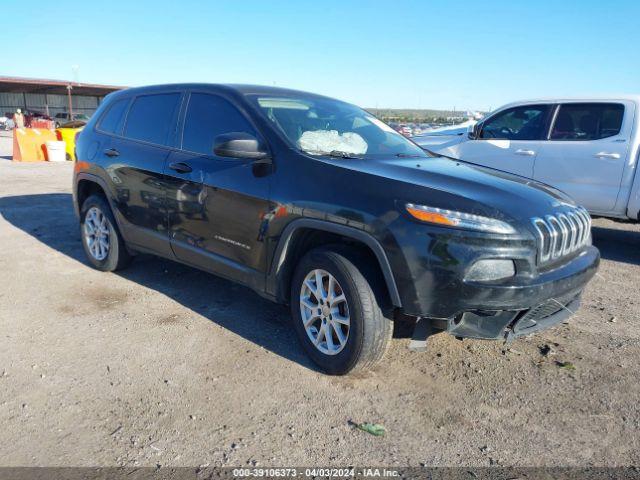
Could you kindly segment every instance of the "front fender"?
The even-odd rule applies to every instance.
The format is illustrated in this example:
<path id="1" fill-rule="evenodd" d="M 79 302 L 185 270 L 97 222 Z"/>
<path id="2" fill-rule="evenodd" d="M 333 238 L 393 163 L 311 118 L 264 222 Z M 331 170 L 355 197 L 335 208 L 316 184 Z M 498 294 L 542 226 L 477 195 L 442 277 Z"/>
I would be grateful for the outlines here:
<path id="1" fill-rule="evenodd" d="M 400 296 L 388 258 L 381 244 L 371 235 L 366 232 L 350 227 L 321 220 L 305 218 L 301 218 L 292 221 L 285 227 L 279 240 L 267 276 L 267 293 L 281 300 L 283 296 L 280 286 L 280 282 L 286 259 L 291 247 L 291 240 L 295 232 L 301 229 L 312 229 L 336 234 L 362 242 L 370 248 L 374 254 L 382 271 L 391 302 L 396 307 L 402 307 Z"/>

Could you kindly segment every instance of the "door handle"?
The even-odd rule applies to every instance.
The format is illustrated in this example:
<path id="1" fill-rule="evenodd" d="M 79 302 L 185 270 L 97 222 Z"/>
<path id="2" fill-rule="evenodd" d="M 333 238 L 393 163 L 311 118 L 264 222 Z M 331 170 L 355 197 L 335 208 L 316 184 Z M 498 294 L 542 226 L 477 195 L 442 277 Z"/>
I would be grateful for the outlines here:
<path id="1" fill-rule="evenodd" d="M 600 152 L 593 155 L 597 158 L 620 159 L 620 154 L 618 153 L 614 153 Z"/>
<path id="2" fill-rule="evenodd" d="M 109 157 L 115 157 L 119 156 L 119 151 L 115 149 L 111 148 L 104 150 L 104 154 Z"/>
<path id="3" fill-rule="evenodd" d="M 179 173 L 187 173 L 192 172 L 192 168 L 187 164 L 183 162 L 176 162 L 169 165 L 169 169 L 173 170 Z"/>
<path id="4" fill-rule="evenodd" d="M 521 149 L 519 149 L 515 151 L 515 154 L 525 156 L 533 156 L 537 153 L 535 151 L 531 150 Z"/>

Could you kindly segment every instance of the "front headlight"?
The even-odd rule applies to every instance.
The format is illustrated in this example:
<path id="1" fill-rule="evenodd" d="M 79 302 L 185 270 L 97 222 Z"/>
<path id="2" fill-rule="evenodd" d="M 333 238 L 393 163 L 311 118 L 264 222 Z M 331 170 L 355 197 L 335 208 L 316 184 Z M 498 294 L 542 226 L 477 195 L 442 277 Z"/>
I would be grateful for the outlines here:
<path id="1" fill-rule="evenodd" d="M 408 202 L 405 206 L 409 214 L 420 221 L 445 226 L 455 227 L 484 232 L 500 234 L 512 234 L 517 232 L 510 224 L 503 221 L 492 218 L 461 212 L 413 204 Z"/>

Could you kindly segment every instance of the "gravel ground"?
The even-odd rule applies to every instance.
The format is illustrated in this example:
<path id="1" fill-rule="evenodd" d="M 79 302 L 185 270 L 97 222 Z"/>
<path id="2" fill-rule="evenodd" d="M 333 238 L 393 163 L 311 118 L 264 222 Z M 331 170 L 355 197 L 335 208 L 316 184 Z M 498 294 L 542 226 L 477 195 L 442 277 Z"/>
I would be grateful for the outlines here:
<path id="1" fill-rule="evenodd" d="M 500 342 L 458 341 L 444 334 L 431 338 L 428 353 L 410 353 L 407 338 L 395 338 L 383 364 L 376 372 L 360 377 L 334 378 L 316 372 L 298 345 L 285 308 L 269 303 L 247 289 L 187 267 L 151 257 L 138 257 L 129 269 L 116 274 L 101 273 L 86 266 L 71 205 L 71 164 L 16 164 L 0 158 L 0 407 L 0 466 L 187 466 L 210 465 L 256 466 L 371 465 L 404 466 L 619 466 L 640 462 L 639 434 L 640 304 L 635 295 L 640 273 L 640 227 L 596 219 L 593 237 L 603 256 L 601 271 L 587 289 L 581 311 L 566 324 L 531 338 L 518 340 L 506 351 Z M 388 429 L 385 437 L 375 437 L 351 427 L 349 421 L 381 423 Z"/>

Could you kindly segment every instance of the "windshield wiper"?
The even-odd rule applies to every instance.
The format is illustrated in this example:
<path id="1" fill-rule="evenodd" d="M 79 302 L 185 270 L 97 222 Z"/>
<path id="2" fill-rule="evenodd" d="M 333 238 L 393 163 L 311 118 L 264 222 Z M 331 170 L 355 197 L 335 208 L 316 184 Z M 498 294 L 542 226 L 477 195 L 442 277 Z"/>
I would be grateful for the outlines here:
<path id="1" fill-rule="evenodd" d="M 421 158 L 422 156 L 417 154 L 413 154 L 397 153 L 395 156 L 399 158 Z"/>
<path id="2" fill-rule="evenodd" d="M 312 155 L 321 156 L 327 156 L 336 158 L 351 159 L 363 159 L 363 157 L 355 154 L 343 151 L 338 150 L 334 150 L 329 152 L 323 151 L 307 151 L 303 150 L 304 152 Z"/>
<path id="3" fill-rule="evenodd" d="M 362 157 L 351 153 L 337 150 L 333 150 L 333 151 L 323 154 L 325 155 L 337 158 L 352 159 L 362 159 Z"/>

